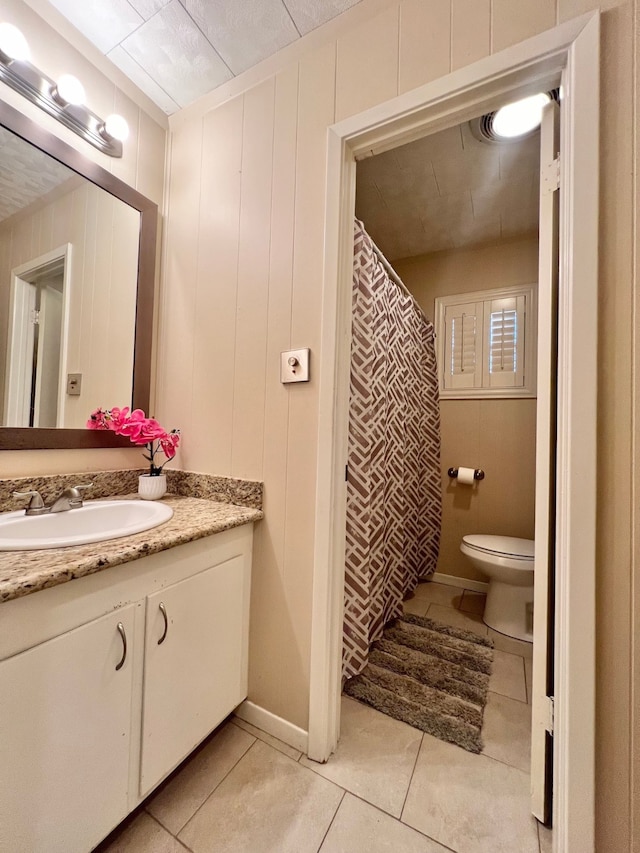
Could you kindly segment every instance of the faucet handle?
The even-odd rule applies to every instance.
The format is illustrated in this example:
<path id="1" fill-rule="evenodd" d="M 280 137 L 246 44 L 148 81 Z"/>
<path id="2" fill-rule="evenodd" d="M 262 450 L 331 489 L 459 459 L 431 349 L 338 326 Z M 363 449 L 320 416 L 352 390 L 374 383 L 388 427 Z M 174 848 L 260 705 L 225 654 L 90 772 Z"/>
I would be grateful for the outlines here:
<path id="1" fill-rule="evenodd" d="M 28 506 L 27 511 L 36 514 L 38 510 L 45 510 L 44 502 L 39 492 L 35 490 L 31 491 L 21 492 L 16 491 L 12 493 L 12 496 L 17 498 L 30 497 L 31 499 Z"/>
<path id="2" fill-rule="evenodd" d="M 75 485 L 64 490 L 61 497 L 66 497 L 70 502 L 72 507 L 82 506 L 83 497 L 81 492 L 94 486 L 92 482 L 87 484 L 81 484 Z"/>

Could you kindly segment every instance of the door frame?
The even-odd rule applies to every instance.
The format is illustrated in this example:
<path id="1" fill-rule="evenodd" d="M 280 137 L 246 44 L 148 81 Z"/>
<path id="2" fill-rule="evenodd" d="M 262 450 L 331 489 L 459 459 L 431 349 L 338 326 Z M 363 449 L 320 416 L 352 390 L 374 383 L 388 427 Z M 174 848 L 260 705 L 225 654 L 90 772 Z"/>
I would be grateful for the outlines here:
<path id="1" fill-rule="evenodd" d="M 4 421 L 22 420 L 27 403 L 26 398 L 27 381 L 31 381 L 29 373 L 32 360 L 33 332 L 28 333 L 29 316 L 33 307 L 32 280 L 57 261 L 63 263 L 63 283 L 62 322 L 60 342 L 60 359 L 57 410 L 57 428 L 64 425 L 69 331 L 72 243 L 66 243 L 12 269 L 9 312 L 9 326 L 5 380 Z"/>
<path id="2" fill-rule="evenodd" d="M 314 561 L 311 642 L 308 753 L 313 760 L 327 761 L 339 738 L 346 499 L 344 476 L 347 455 L 353 230 L 356 161 L 414 140 L 489 110 L 505 95 L 518 97 L 562 84 L 559 310 L 556 561 L 559 568 L 556 593 L 554 824 L 554 848 L 565 853 L 588 853 L 594 849 L 595 757 L 595 534 L 596 500 L 596 403 L 598 224 L 599 12 L 593 12 L 572 20 L 521 43 L 331 126 L 328 130 L 327 179 Z"/>

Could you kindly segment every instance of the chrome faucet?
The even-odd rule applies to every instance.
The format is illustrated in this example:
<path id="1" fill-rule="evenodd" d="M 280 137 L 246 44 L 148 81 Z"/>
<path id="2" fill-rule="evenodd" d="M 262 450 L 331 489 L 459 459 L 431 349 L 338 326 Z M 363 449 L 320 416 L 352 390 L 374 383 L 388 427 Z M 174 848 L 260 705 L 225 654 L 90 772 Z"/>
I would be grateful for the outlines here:
<path id="1" fill-rule="evenodd" d="M 29 504 L 25 511 L 26 515 L 30 516 L 41 515 L 49 512 L 49 507 L 46 507 L 42 498 L 38 491 L 19 492 L 13 492 L 12 496 L 18 498 L 27 497 L 31 497 Z"/>
<path id="2" fill-rule="evenodd" d="M 83 501 L 81 490 L 90 488 L 94 484 L 90 483 L 85 485 L 77 485 L 73 487 L 66 487 L 63 491 L 52 504 L 49 511 L 52 513 L 60 512 L 82 507 Z"/>
<path id="3" fill-rule="evenodd" d="M 25 511 L 26 516 L 35 516 L 44 514 L 61 512 L 82 507 L 83 503 L 83 499 L 81 491 L 90 488 L 94 484 L 91 483 L 83 485 L 79 485 L 65 488 L 62 492 L 53 502 L 50 506 L 46 506 L 39 492 L 38 491 L 16 492 L 12 493 L 14 497 L 30 497 L 31 499 L 28 506 Z"/>

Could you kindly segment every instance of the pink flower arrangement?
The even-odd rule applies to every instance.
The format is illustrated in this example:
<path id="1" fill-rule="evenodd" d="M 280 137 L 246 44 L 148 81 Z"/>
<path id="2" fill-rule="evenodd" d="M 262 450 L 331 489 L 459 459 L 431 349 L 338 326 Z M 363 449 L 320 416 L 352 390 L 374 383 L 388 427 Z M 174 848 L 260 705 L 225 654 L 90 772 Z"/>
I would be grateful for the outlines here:
<path id="1" fill-rule="evenodd" d="M 150 463 L 150 476 L 159 476 L 165 464 L 174 458 L 180 441 L 180 430 L 174 429 L 168 432 L 153 418 L 147 418 L 142 410 L 138 409 L 130 411 L 129 407 L 120 408 L 115 407 L 107 410 L 99 408 L 92 413 L 87 423 L 87 428 L 97 430 L 111 430 L 116 434 L 128 437 L 132 444 L 147 447 L 148 454 L 142 454 Z M 156 454 L 161 450 L 165 457 L 164 463 L 156 464 Z"/>

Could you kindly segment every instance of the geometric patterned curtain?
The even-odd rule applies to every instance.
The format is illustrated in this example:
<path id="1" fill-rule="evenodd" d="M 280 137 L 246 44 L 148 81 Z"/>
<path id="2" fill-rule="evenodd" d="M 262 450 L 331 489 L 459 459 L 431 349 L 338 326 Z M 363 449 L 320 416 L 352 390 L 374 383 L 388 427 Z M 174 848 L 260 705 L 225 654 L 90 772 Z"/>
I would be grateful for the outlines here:
<path id="1" fill-rule="evenodd" d="M 370 644 L 381 636 L 385 623 L 402 613 L 402 600 L 418 581 L 436 571 L 441 527 L 440 427 L 438 387 L 433 328 L 413 298 L 388 276 L 361 222 L 355 223 L 348 459 L 345 599 L 343 642 L 343 675 L 346 679 L 361 672 L 366 664 Z"/>

